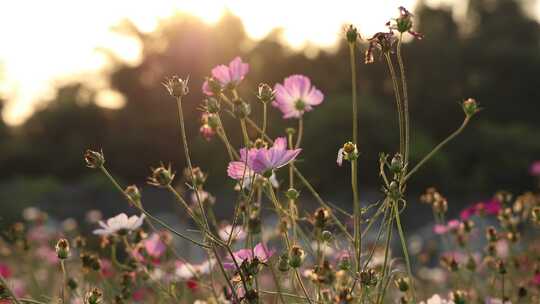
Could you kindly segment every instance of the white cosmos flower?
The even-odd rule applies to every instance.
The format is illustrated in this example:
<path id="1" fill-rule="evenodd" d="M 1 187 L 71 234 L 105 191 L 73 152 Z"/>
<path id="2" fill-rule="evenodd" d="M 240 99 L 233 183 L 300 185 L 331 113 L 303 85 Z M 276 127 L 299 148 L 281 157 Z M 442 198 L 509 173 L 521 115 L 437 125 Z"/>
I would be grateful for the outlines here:
<path id="1" fill-rule="evenodd" d="M 442 298 L 437 294 L 436 294 L 431 297 L 431 298 L 426 301 L 428 302 L 420 302 L 420 304 L 456 304 L 451 300 L 446 300 Z"/>
<path id="2" fill-rule="evenodd" d="M 200 264 L 193 264 L 185 262 L 178 262 L 176 268 L 175 273 L 176 277 L 183 280 L 187 280 L 192 278 L 198 275 L 209 274 L 212 268 L 215 263 L 214 259 L 210 259 L 205 261 Z"/>
<path id="3" fill-rule="evenodd" d="M 106 223 L 102 221 L 98 222 L 101 228 L 93 231 L 94 234 L 99 235 L 110 235 L 115 234 L 121 232 L 129 232 L 139 228 L 142 224 L 145 217 L 144 213 L 140 217 L 135 215 L 128 217 L 124 212 L 114 217 L 108 219 Z"/>
<path id="4" fill-rule="evenodd" d="M 225 226 L 218 231 L 218 233 L 221 239 L 225 241 L 228 241 L 233 227 L 230 224 Z M 232 240 L 244 240 L 247 234 L 242 227 L 238 226 L 235 226 L 234 231 L 232 236 Z"/>

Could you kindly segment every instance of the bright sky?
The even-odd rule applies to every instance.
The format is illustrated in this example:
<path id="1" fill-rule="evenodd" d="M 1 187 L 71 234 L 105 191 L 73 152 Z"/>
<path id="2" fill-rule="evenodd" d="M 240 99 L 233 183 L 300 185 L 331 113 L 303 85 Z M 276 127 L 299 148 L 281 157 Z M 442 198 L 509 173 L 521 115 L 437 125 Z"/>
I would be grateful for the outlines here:
<path id="1" fill-rule="evenodd" d="M 10 124 L 20 124 L 31 114 L 38 101 L 54 97 L 54 86 L 73 79 L 83 79 L 100 90 L 98 102 L 105 106 L 116 107 L 121 106 L 123 102 L 121 95 L 109 89 L 104 76 L 99 78 L 112 66 L 106 56 L 96 48 L 108 48 L 128 63 L 137 64 L 140 59 L 140 46 L 137 41 L 111 31 L 111 27 L 126 19 L 131 19 L 142 31 L 152 31 L 159 21 L 181 11 L 196 15 L 208 23 L 215 23 L 226 9 L 242 19 L 249 35 L 255 39 L 263 37 L 275 27 L 283 27 L 285 40 L 295 48 L 309 43 L 324 47 L 332 45 L 339 37 L 343 24 L 353 23 L 366 35 L 383 30 L 385 21 L 397 14 L 397 6 L 413 7 L 417 0 L 336 0 L 332 1 L 288 0 L 257 1 L 253 0 L 80 0 L 2 0 L 0 4 L 0 38 L 2 42 L 0 49 L 0 96 L 9 101 L 3 114 L 4 119 Z M 427 3 L 454 2 L 451 0 L 432 0 Z"/>

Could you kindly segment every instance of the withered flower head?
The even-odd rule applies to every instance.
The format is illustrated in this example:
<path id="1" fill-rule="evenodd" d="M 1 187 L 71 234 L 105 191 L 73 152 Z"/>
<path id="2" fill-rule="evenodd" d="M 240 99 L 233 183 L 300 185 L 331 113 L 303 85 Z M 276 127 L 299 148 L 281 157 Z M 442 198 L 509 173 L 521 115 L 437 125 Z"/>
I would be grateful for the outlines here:
<path id="1" fill-rule="evenodd" d="M 87 149 L 84 154 L 84 159 L 86 163 L 87 167 L 94 169 L 99 168 L 100 168 L 104 165 L 105 161 L 103 151 L 99 152 L 94 151 Z"/>
<path id="2" fill-rule="evenodd" d="M 162 164 L 161 166 L 155 169 L 152 168 L 152 174 L 148 179 L 148 184 L 153 185 L 159 187 L 166 187 L 170 186 L 171 183 L 175 176 L 175 173 L 172 172 L 170 163 L 168 167 L 167 168 Z"/>
<path id="3" fill-rule="evenodd" d="M 383 55 L 392 53 L 392 50 L 397 40 L 392 31 L 387 32 L 379 32 L 375 34 L 370 38 L 368 40 L 369 46 L 365 53 L 365 62 L 366 64 L 374 62 L 374 57 L 373 53 L 375 48 L 381 52 L 381 56 Z"/>
<path id="4" fill-rule="evenodd" d="M 166 79 L 163 83 L 170 95 L 174 97 L 179 98 L 188 94 L 189 90 L 188 86 L 189 76 L 182 80 L 179 76 L 175 75 L 171 77 Z"/>

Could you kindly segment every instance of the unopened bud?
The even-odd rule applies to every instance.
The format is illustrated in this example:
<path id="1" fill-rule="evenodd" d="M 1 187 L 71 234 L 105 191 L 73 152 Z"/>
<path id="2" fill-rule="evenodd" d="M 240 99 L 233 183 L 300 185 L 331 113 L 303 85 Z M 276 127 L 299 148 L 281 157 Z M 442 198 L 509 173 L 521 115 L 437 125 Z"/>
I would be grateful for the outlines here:
<path id="1" fill-rule="evenodd" d="M 207 81 L 209 90 L 215 95 L 219 95 L 223 89 L 223 88 L 220 82 L 214 78 L 212 77 L 210 77 L 205 80 Z"/>
<path id="2" fill-rule="evenodd" d="M 278 263 L 278 269 L 282 272 L 288 272 L 290 268 L 289 262 L 290 263 L 288 254 L 287 253 L 283 253 L 279 258 Z"/>
<path id="3" fill-rule="evenodd" d="M 291 248 L 289 264 L 292 268 L 299 268 L 302 264 L 304 260 L 305 256 L 305 253 L 303 249 L 297 245 L 295 245 Z"/>
<path id="4" fill-rule="evenodd" d="M 456 290 L 451 293 L 451 297 L 455 304 L 466 304 L 466 300 L 467 296 L 465 292 L 460 290 Z"/>
<path id="5" fill-rule="evenodd" d="M 390 163 L 390 170 L 395 174 L 400 174 L 404 167 L 403 158 L 398 152 L 392 159 Z"/>
<path id="6" fill-rule="evenodd" d="M 316 208 L 314 215 L 314 226 L 317 228 L 322 229 L 327 225 L 330 218 L 330 211 L 326 208 L 321 207 L 317 209 Z"/>
<path id="7" fill-rule="evenodd" d="M 250 114 L 251 112 L 251 108 L 249 104 L 239 99 L 238 99 L 234 101 L 234 103 L 233 112 L 236 118 L 239 119 L 243 119 L 247 118 Z"/>
<path id="8" fill-rule="evenodd" d="M 409 279 L 405 277 L 401 277 L 397 279 L 396 278 L 395 283 L 396 287 L 402 292 L 407 292 L 409 289 Z"/>
<path id="9" fill-rule="evenodd" d="M 295 200 L 298 199 L 299 195 L 299 192 L 294 188 L 289 188 L 286 193 L 285 192 L 287 198 L 291 200 Z"/>
<path id="10" fill-rule="evenodd" d="M 352 24 L 348 26 L 346 33 L 346 37 L 348 42 L 351 43 L 351 44 L 356 42 L 359 36 L 357 28 L 355 27 Z"/>
<path id="11" fill-rule="evenodd" d="M 148 183 L 155 186 L 160 187 L 166 187 L 170 186 L 171 183 L 174 178 L 175 175 L 171 170 L 170 164 L 167 168 L 163 166 L 163 165 L 155 169 L 152 169 L 152 174 L 148 179 Z"/>
<path id="12" fill-rule="evenodd" d="M 375 270 L 371 268 L 360 272 L 360 283 L 365 286 L 375 286 L 377 283 L 377 274 Z"/>
<path id="13" fill-rule="evenodd" d="M 207 109 L 209 113 L 213 113 L 214 114 L 219 112 L 220 110 L 220 103 L 218 99 L 214 97 L 207 97 L 205 100 L 206 105 L 206 109 Z"/>
<path id="14" fill-rule="evenodd" d="M 68 258 L 70 254 L 70 248 L 68 240 L 62 238 L 61 240 L 60 238 L 55 247 L 57 255 L 59 259 L 63 260 Z"/>
<path id="15" fill-rule="evenodd" d="M 97 288 L 93 288 L 92 290 L 86 293 L 84 300 L 85 304 L 98 304 L 102 303 L 102 297 L 103 295 L 101 291 Z"/>
<path id="16" fill-rule="evenodd" d="M 471 98 L 469 98 L 463 102 L 462 105 L 464 111 L 467 117 L 471 117 L 477 113 L 480 109 L 475 99 Z"/>
<path id="17" fill-rule="evenodd" d="M 333 238 L 333 236 L 331 232 L 327 230 L 324 230 L 321 235 L 321 237 L 322 241 L 327 242 L 331 241 Z"/>
<path id="18" fill-rule="evenodd" d="M 491 226 L 486 229 L 486 237 L 489 242 L 495 242 L 499 240 L 498 235 L 496 230 L 495 227 Z"/>
<path id="19" fill-rule="evenodd" d="M 137 206 L 140 206 L 141 200 L 141 194 L 137 186 L 135 185 L 129 185 L 124 191 L 124 193 L 130 201 L 131 202 Z"/>
<path id="20" fill-rule="evenodd" d="M 507 273 L 506 265 L 505 264 L 503 260 L 498 260 L 496 263 L 496 268 L 499 273 L 499 274 L 503 274 L 503 275 Z"/>
<path id="21" fill-rule="evenodd" d="M 264 103 L 269 103 L 273 101 L 275 96 L 275 92 L 269 85 L 265 83 L 260 83 L 258 89 L 258 94 L 257 96 L 260 101 Z"/>
<path id="22" fill-rule="evenodd" d="M 93 169 L 100 168 L 104 165 L 105 161 L 104 155 L 102 151 L 100 152 L 93 151 L 88 149 L 84 154 L 84 158 L 87 166 L 88 167 Z"/>

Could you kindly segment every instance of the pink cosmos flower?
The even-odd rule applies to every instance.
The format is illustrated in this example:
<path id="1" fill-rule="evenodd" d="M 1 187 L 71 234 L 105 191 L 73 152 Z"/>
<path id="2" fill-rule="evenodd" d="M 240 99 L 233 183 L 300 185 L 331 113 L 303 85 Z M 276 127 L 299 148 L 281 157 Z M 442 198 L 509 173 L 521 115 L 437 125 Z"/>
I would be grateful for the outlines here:
<path id="1" fill-rule="evenodd" d="M 446 225 L 442 224 L 436 224 L 433 229 L 435 234 L 436 234 L 440 235 L 445 234 L 448 232 L 456 230 L 459 227 L 460 223 L 458 220 L 454 219 L 449 221 L 448 222 Z"/>
<path id="2" fill-rule="evenodd" d="M 257 258 L 261 262 L 265 262 L 273 255 L 273 251 L 269 251 L 262 243 L 258 243 L 253 249 L 248 248 L 239 250 L 233 253 L 234 259 L 238 265 L 242 264 L 245 261 L 250 262 Z M 223 263 L 224 267 L 228 269 L 235 269 L 236 265 L 232 262 Z"/>
<path id="3" fill-rule="evenodd" d="M 537 160 L 532 163 L 530 167 L 530 174 L 533 176 L 540 176 L 540 160 Z"/>
<path id="4" fill-rule="evenodd" d="M 165 244 L 162 242 L 160 237 L 157 233 L 153 233 L 149 238 L 144 240 L 143 243 L 145 249 L 149 256 L 156 259 L 162 256 L 165 252 L 167 248 Z"/>
<path id="5" fill-rule="evenodd" d="M 233 231 L 233 226 L 229 224 L 221 228 L 218 232 L 218 234 L 222 240 L 227 241 L 231 238 L 231 233 L 232 235 L 232 240 L 244 240 L 247 235 L 246 231 L 240 226 L 235 226 Z"/>
<path id="6" fill-rule="evenodd" d="M 314 106 L 321 104 L 324 98 L 324 94 L 313 86 L 312 86 L 309 78 L 302 75 L 293 75 L 286 78 L 285 79 L 283 84 L 276 84 L 275 89 L 276 93 L 275 100 L 272 105 L 280 110 L 283 114 L 283 119 L 296 118 L 300 118 L 304 113 L 312 110 Z"/>
<path id="7" fill-rule="evenodd" d="M 7 264 L 0 263 L 0 276 L 1 276 L 6 279 L 10 277 L 12 273 L 11 269 L 10 268 Z"/>
<path id="8" fill-rule="evenodd" d="M 303 149 L 293 149 L 291 150 L 287 149 L 287 141 L 285 137 L 278 137 L 274 142 L 273 146 L 270 148 L 263 148 L 257 149 L 257 153 L 253 159 L 251 166 L 251 169 L 256 173 L 262 174 L 268 171 L 283 167 L 295 159 L 301 151 Z M 249 166 L 249 159 L 248 164 Z"/>
<path id="9" fill-rule="evenodd" d="M 213 68 L 211 72 L 212 77 L 221 84 L 222 88 L 229 87 L 233 87 L 238 85 L 242 81 L 249 70 L 249 64 L 243 62 L 241 58 L 237 56 L 230 62 L 228 66 L 224 65 L 219 65 Z M 210 89 L 208 81 L 204 81 L 202 89 L 204 94 L 210 96 L 214 94 Z"/>
<path id="10" fill-rule="evenodd" d="M 257 149 L 253 148 L 248 150 L 244 149 L 240 149 L 240 161 L 236 161 L 230 162 L 227 171 L 230 177 L 236 180 L 242 180 L 243 176 L 245 178 L 251 179 L 254 173 L 261 174 L 284 166 L 296 158 L 301 151 L 301 149 L 287 149 L 287 140 L 283 137 L 279 137 L 274 142 L 273 146 L 270 148 L 261 148 Z"/>
<path id="11" fill-rule="evenodd" d="M 486 202 L 480 202 L 468 207 L 461 211 L 460 216 L 461 220 L 467 220 L 473 215 L 497 215 L 502 208 L 501 202 L 495 199 L 492 199 Z"/>

